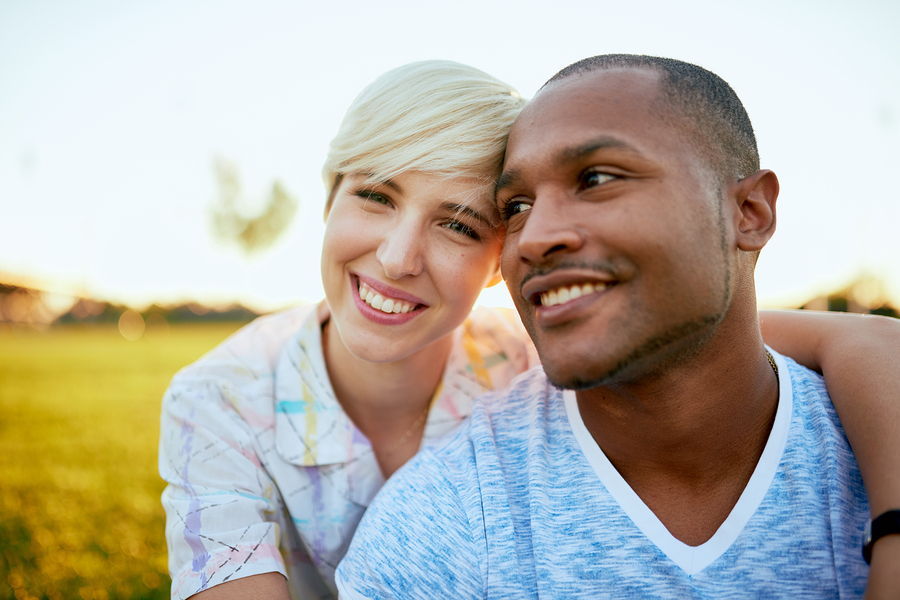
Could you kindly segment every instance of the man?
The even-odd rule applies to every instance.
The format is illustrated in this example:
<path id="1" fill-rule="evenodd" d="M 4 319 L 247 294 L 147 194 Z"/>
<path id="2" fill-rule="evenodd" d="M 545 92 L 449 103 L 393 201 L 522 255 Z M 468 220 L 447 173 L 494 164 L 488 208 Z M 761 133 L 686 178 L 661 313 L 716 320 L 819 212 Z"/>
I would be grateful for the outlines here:
<path id="1" fill-rule="evenodd" d="M 759 332 L 753 276 L 757 255 L 774 231 L 778 182 L 773 172 L 760 169 L 752 126 L 738 98 L 724 81 L 699 67 L 668 59 L 615 55 L 589 58 L 564 69 L 547 83 L 514 124 L 496 199 L 508 229 L 501 269 L 546 371 L 531 371 L 507 392 L 485 399 L 466 426 L 442 446 L 423 452 L 390 482 L 365 517 L 337 578 L 342 597 L 466 598 L 733 597 L 815 598 L 862 595 L 867 572 L 858 545 L 869 512 L 857 466 L 819 376 L 765 349 Z"/>

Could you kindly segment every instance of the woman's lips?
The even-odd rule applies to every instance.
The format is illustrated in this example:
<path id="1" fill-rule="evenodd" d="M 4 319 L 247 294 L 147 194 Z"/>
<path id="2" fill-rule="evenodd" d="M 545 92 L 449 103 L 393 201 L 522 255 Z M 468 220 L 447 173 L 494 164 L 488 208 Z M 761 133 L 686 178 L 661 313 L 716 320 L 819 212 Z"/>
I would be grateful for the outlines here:
<path id="1" fill-rule="evenodd" d="M 406 302 L 414 305 L 419 305 L 428 306 L 424 300 L 407 292 L 383 283 L 376 279 L 371 278 L 364 275 L 354 273 L 350 275 L 357 279 L 360 284 L 364 284 L 369 288 L 383 297 Z"/>
<path id="2" fill-rule="evenodd" d="M 417 316 L 427 308 L 426 304 L 417 297 L 401 290 L 389 286 L 371 278 L 351 273 L 350 281 L 354 291 L 353 296 L 357 307 L 363 315 L 370 320 L 380 324 L 396 325 L 405 323 Z"/>

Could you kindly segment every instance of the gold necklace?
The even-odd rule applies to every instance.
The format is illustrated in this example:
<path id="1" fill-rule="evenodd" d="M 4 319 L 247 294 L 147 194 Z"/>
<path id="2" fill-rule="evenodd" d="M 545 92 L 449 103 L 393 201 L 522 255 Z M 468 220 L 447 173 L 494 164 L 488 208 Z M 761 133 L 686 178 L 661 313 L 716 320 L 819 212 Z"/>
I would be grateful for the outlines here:
<path id="1" fill-rule="evenodd" d="M 387 454 L 392 454 L 402 446 L 427 418 L 431 407 L 431 401 L 429 401 L 424 410 L 398 439 L 387 450 Z M 424 440 L 424 431 L 422 437 Z"/>
<path id="2" fill-rule="evenodd" d="M 766 349 L 765 351 L 767 360 L 774 372 L 777 379 L 779 376 L 779 372 L 778 367 L 771 353 Z"/>

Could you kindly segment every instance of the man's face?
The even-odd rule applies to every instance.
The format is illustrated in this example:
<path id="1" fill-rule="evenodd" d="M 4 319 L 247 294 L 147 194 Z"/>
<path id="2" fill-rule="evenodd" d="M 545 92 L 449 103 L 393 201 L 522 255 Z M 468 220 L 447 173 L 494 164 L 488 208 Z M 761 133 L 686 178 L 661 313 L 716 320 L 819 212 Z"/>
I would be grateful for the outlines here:
<path id="1" fill-rule="evenodd" d="M 518 310 L 536 345 L 548 377 L 558 386 L 580 388 L 650 376 L 695 351 L 720 323 L 730 303 L 733 241 L 717 183 L 680 114 L 659 109 L 657 73 L 648 70 L 620 69 L 571 77 L 546 87 L 528 106 L 513 126 L 496 200 L 509 228 L 500 266 Z"/>

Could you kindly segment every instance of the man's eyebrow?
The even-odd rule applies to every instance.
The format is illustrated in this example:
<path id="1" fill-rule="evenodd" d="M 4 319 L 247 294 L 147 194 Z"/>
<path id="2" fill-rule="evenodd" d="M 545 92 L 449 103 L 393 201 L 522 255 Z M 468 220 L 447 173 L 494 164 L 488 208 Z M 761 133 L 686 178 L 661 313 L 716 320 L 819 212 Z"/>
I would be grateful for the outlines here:
<path id="1" fill-rule="evenodd" d="M 495 196 L 503 189 L 512 185 L 519 181 L 521 178 L 519 171 L 514 169 L 504 170 L 497 179 L 494 189 Z"/>
<path id="2" fill-rule="evenodd" d="M 641 154 L 635 147 L 615 137 L 604 136 L 587 141 L 577 146 L 565 148 L 556 154 L 553 160 L 556 166 L 560 167 L 568 163 L 580 160 L 599 150 L 610 149 L 621 149 L 640 156 Z M 502 171 L 495 184 L 495 195 L 503 189 L 519 182 L 522 178 L 521 172 L 515 168 Z"/>
<path id="3" fill-rule="evenodd" d="M 481 222 L 487 226 L 494 227 L 498 224 L 477 210 L 467 205 L 448 202 L 441 203 L 441 208 L 446 210 L 454 214 L 464 214 Z"/>
<path id="4" fill-rule="evenodd" d="M 558 165 L 582 159 L 599 150 L 610 149 L 622 149 L 636 154 L 640 154 L 636 148 L 617 138 L 608 136 L 604 136 L 587 141 L 580 145 L 563 149 L 553 160 Z"/>

